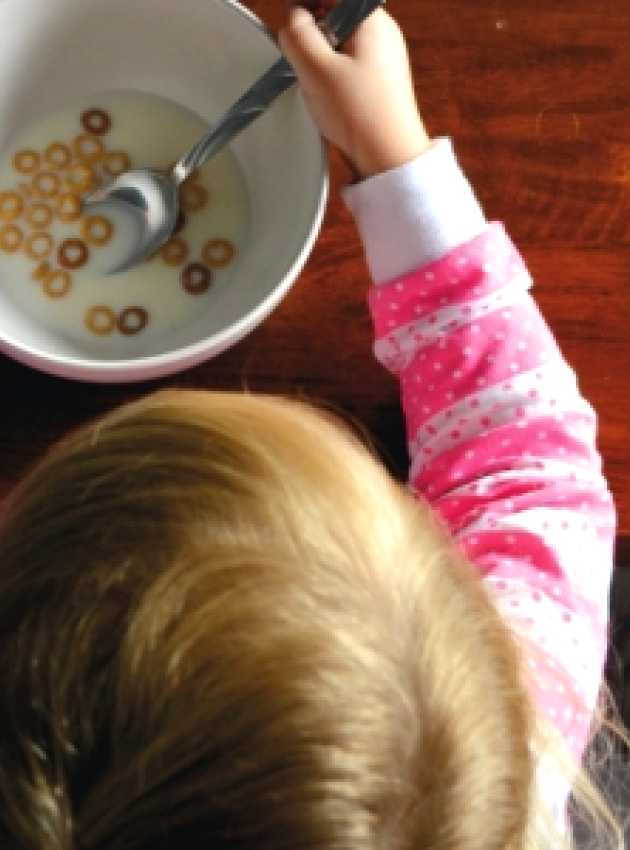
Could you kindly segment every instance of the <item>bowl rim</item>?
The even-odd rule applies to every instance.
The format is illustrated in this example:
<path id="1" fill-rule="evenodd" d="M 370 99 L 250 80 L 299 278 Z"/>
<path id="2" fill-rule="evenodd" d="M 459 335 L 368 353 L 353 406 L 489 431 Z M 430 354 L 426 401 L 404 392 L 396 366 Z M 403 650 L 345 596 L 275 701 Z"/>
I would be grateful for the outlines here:
<path id="1" fill-rule="evenodd" d="M 27 345 L 7 335 L 0 335 L 0 351 L 15 360 L 45 373 L 68 379 L 97 383 L 128 383 L 162 377 L 181 372 L 220 354 L 236 344 L 263 322 L 284 298 L 304 267 L 320 232 L 328 200 L 330 180 L 327 147 L 324 138 L 320 136 L 320 158 L 319 193 L 315 199 L 312 222 L 304 244 L 291 261 L 287 272 L 266 297 L 240 319 L 227 327 L 201 340 L 165 353 L 129 359 L 102 360 L 64 355 L 52 355 L 36 347 Z M 276 45 L 276 39 L 271 29 L 251 10 L 236 0 L 217 0 L 237 14 L 246 18 Z"/>

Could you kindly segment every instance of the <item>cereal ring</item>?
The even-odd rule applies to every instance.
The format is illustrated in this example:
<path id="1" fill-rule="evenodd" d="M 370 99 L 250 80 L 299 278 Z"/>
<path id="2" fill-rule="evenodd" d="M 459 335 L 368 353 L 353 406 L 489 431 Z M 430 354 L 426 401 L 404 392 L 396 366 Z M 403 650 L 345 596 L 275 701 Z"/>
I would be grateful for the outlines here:
<path id="1" fill-rule="evenodd" d="M 83 134 L 76 137 L 73 142 L 73 150 L 78 159 L 88 164 L 93 164 L 101 159 L 105 150 L 103 142 L 98 138 L 89 134 Z"/>
<path id="2" fill-rule="evenodd" d="M 120 151 L 113 151 L 105 154 L 103 162 L 103 170 L 112 177 L 115 177 L 129 170 L 131 165 L 131 160 L 127 153 Z"/>
<path id="3" fill-rule="evenodd" d="M 103 135 L 109 132 L 111 125 L 111 119 L 107 112 L 101 109 L 94 108 L 84 112 L 81 116 L 81 124 L 88 133 L 95 135 Z"/>
<path id="4" fill-rule="evenodd" d="M 59 247 L 57 255 L 59 264 L 65 268 L 75 270 L 85 265 L 89 258 L 89 250 L 85 243 L 81 240 L 75 238 L 71 238 L 63 241 Z"/>
<path id="5" fill-rule="evenodd" d="M 44 153 L 44 157 L 49 165 L 58 170 L 66 168 L 70 163 L 72 159 L 72 154 L 68 146 L 59 142 L 54 142 L 47 147 Z"/>
<path id="6" fill-rule="evenodd" d="M 81 215 L 81 201 L 77 195 L 70 193 L 62 193 L 57 200 L 56 211 L 58 216 L 62 221 L 67 222 L 77 220 Z"/>
<path id="7" fill-rule="evenodd" d="M 212 272 L 205 266 L 199 263 L 191 263 L 182 271 L 181 278 L 182 288 L 191 294 L 197 295 L 207 291 L 212 281 Z"/>
<path id="8" fill-rule="evenodd" d="M 33 174 L 38 170 L 40 162 L 40 154 L 33 150 L 21 150 L 16 153 L 13 158 L 13 166 L 15 170 L 22 174 Z"/>
<path id="9" fill-rule="evenodd" d="M 114 226 L 110 220 L 100 215 L 95 215 L 83 219 L 81 226 L 81 233 L 86 242 L 99 246 L 103 246 L 109 242 L 114 232 Z"/>
<path id="10" fill-rule="evenodd" d="M 33 234 L 26 239 L 25 250 L 29 257 L 36 260 L 41 260 L 48 257 L 53 247 L 53 238 L 49 233 L 43 232 L 38 232 Z"/>
<path id="11" fill-rule="evenodd" d="M 200 210 L 207 204 L 209 195 L 204 186 L 198 183 L 184 183 L 181 188 L 180 193 L 181 204 L 185 211 L 194 212 Z"/>
<path id="12" fill-rule="evenodd" d="M 43 280 L 42 286 L 45 294 L 54 299 L 64 297 L 71 288 L 72 280 L 70 275 L 67 271 L 57 270 L 46 275 Z"/>
<path id="13" fill-rule="evenodd" d="M 18 193 L 11 191 L 0 192 L 0 219 L 7 221 L 12 221 L 20 216 L 24 208 L 24 202 L 22 198 Z"/>
<path id="14" fill-rule="evenodd" d="M 222 268 L 228 265 L 234 257 L 236 250 L 234 244 L 225 239 L 214 239 L 207 242 L 202 251 L 203 260 L 212 268 Z"/>
<path id="15" fill-rule="evenodd" d="M 110 334 L 117 325 L 117 319 L 116 315 L 109 307 L 101 305 L 95 305 L 88 310 L 85 315 L 85 325 L 94 335 L 103 336 Z"/>
<path id="16" fill-rule="evenodd" d="M 54 197 L 59 192 L 60 186 L 60 179 L 55 173 L 45 171 L 40 173 L 33 179 L 33 185 L 38 195 L 45 197 Z"/>
<path id="17" fill-rule="evenodd" d="M 78 163 L 73 166 L 68 173 L 65 182 L 66 189 L 70 192 L 81 193 L 90 190 L 95 184 L 96 180 L 96 176 L 91 168 L 84 163 Z"/>
<path id="18" fill-rule="evenodd" d="M 166 264 L 172 266 L 177 266 L 182 264 L 187 258 L 189 251 L 189 247 L 185 240 L 176 236 L 170 239 L 160 250 L 160 255 Z"/>
<path id="19" fill-rule="evenodd" d="M 31 227 L 35 229 L 45 229 L 51 223 L 53 216 L 52 210 L 46 204 L 40 203 L 36 203 L 26 212 L 26 218 Z"/>
<path id="20" fill-rule="evenodd" d="M 0 230 L 0 248 L 7 253 L 14 253 L 19 250 L 23 242 L 23 233 L 21 229 L 15 225 L 5 225 Z"/>
<path id="21" fill-rule="evenodd" d="M 140 332 L 145 328 L 148 323 L 149 317 L 147 310 L 141 307 L 134 306 L 127 308 L 121 312 L 118 318 L 117 323 L 118 330 L 123 334 L 129 336 Z"/>
<path id="22" fill-rule="evenodd" d="M 32 273 L 32 279 L 39 281 L 43 281 L 46 277 L 52 273 L 53 269 L 48 261 L 43 261 L 36 266 Z"/>

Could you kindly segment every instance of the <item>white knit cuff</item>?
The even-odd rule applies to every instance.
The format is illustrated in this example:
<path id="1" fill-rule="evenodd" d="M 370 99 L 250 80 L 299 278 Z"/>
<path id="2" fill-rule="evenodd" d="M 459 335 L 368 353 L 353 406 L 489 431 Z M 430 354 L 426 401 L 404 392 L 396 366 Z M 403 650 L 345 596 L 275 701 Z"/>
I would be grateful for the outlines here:
<path id="1" fill-rule="evenodd" d="M 487 228 L 487 221 L 471 186 L 458 164 L 450 138 L 445 137 L 435 140 L 431 147 L 413 161 L 342 190 L 342 197 L 354 217 L 363 243 L 370 272 L 375 283 L 384 283 L 438 259 L 460 245 L 475 238 Z"/>

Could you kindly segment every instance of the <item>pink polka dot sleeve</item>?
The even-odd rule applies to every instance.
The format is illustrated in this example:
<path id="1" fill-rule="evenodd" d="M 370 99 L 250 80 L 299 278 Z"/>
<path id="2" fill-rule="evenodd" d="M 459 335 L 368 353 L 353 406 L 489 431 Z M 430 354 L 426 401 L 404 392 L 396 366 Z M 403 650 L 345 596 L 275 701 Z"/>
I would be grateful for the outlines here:
<path id="1" fill-rule="evenodd" d="M 370 303 L 376 334 L 375 357 L 399 378 L 411 460 L 410 488 L 425 497 L 448 525 L 465 554 L 478 566 L 480 575 L 527 654 L 532 690 L 540 707 L 557 726 L 578 759 L 582 756 L 602 675 L 608 644 L 608 601 L 612 571 L 616 516 L 596 447 L 596 414 L 580 394 L 577 382 L 529 292 L 532 282 L 524 263 L 500 223 L 493 223 L 479 236 L 432 263 L 371 290 Z"/>

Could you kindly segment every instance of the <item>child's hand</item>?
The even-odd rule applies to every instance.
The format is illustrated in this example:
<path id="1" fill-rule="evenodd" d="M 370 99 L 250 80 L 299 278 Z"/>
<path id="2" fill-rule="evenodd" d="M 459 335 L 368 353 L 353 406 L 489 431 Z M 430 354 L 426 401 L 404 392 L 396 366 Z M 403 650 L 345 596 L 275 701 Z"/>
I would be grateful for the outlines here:
<path id="1" fill-rule="evenodd" d="M 342 150 L 363 178 L 403 165 L 418 156 L 431 144 L 418 111 L 407 48 L 400 27 L 384 10 L 378 9 L 359 27 L 342 52 L 335 52 L 319 29 L 312 15 L 299 5 L 292 10 L 288 24 L 279 34 L 280 47 L 297 74 L 300 86 L 309 110 L 323 135 Z"/>

